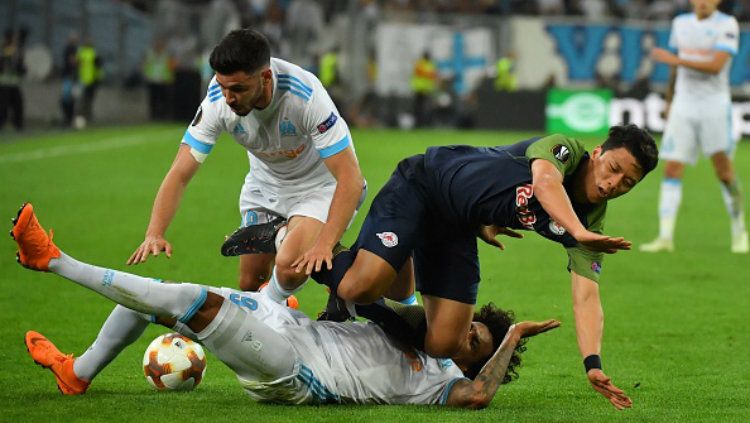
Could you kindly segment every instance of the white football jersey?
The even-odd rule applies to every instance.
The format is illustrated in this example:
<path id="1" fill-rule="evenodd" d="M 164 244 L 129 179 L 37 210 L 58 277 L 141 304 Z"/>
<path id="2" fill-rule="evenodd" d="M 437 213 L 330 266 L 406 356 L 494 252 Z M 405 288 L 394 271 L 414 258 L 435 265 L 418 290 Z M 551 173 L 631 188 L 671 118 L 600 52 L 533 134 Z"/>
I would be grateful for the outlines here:
<path id="1" fill-rule="evenodd" d="M 312 321 L 302 313 L 278 304 L 259 293 L 237 291 L 232 289 L 208 287 L 211 291 L 223 296 L 238 305 L 251 305 L 251 314 L 289 341 L 297 356 L 297 363 L 294 374 L 272 382 L 240 380 L 247 393 L 257 401 L 294 403 L 425 404 L 444 404 L 454 383 L 464 378 L 463 373 L 451 359 L 436 359 L 418 351 L 404 351 L 374 323 L 341 323 Z"/>
<path id="2" fill-rule="evenodd" d="M 694 13 L 684 14 L 674 18 L 672 25 L 669 43 L 670 47 L 677 50 L 680 58 L 693 61 L 710 61 L 716 51 L 726 51 L 733 56 L 737 53 L 739 40 L 739 28 L 736 19 L 732 16 L 717 11 L 708 17 L 700 21 Z M 677 72 L 674 101 L 704 104 L 708 102 L 721 101 L 725 102 L 730 101 L 730 90 L 728 76 L 732 61 L 730 58 L 719 73 L 714 75 L 679 66 Z"/>
<path id="3" fill-rule="evenodd" d="M 248 151 L 250 170 L 246 182 L 250 180 L 268 187 L 293 187 L 300 189 L 326 183 L 335 183 L 335 179 L 324 164 L 322 160 L 343 150 L 351 144 L 350 131 L 321 83 L 314 75 L 298 66 L 272 57 L 271 64 L 274 85 L 272 101 L 265 109 L 252 111 L 245 117 L 235 114 L 227 104 L 215 77 L 210 82 L 206 96 L 202 102 L 194 119 L 183 136 L 182 142 L 189 145 L 194 157 L 202 163 L 214 146 L 222 131 L 230 133 L 236 141 Z"/>

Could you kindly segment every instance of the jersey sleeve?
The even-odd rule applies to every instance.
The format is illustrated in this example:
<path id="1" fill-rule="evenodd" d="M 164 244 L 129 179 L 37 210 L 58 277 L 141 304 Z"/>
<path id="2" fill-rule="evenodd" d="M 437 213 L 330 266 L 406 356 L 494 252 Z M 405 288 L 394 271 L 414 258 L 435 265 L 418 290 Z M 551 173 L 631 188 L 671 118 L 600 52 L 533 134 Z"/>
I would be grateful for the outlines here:
<path id="1" fill-rule="evenodd" d="M 464 377 L 458 377 L 448 381 L 448 382 L 443 389 L 440 395 L 438 405 L 446 405 L 451 391 L 456 382 L 463 380 L 471 380 Z"/>
<path id="2" fill-rule="evenodd" d="M 340 152 L 346 148 L 351 144 L 351 137 L 349 129 L 346 123 L 337 110 L 333 102 L 321 86 L 318 92 L 315 92 L 306 110 L 305 116 L 303 124 L 306 132 L 312 137 L 313 144 L 323 160 Z"/>
<path id="3" fill-rule="evenodd" d="M 737 54 L 739 43 L 739 29 L 738 24 L 735 18 L 731 17 L 726 19 L 719 32 L 714 49 L 720 51 L 725 51 L 733 55 Z"/>
<path id="4" fill-rule="evenodd" d="M 203 163 L 213 148 L 223 128 L 222 122 L 219 116 L 219 103 L 223 98 L 219 85 L 213 80 L 209 87 L 207 94 L 199 107 L 197 112 L 193 120 L 183 136 L 181 143 L 189 145 L 191 149 L 191 153 L 198 162 Z"/>
<path id="5" fill-rule="evenodd" d="M 573 247 L 566 248 L 568 256 L 568 271 L 573 271 L 578 274 L 594 281 L 598 283 L 601 272 L 604 255 L 602 252 L 598 252 L 590 251 L 579 244 Z M 606 203 L 590 211 L 587 217 L 588 224 L 587 229 L 592 232 L 603 234 L 604 220 L 606 213 Z"/>
<path id="6" fill-rule="evenodd" d="M 580 141 L 563 136 L 559 134 L 555 134 L 540 139 L 530 145 L 526 151 L 526 155 L 530 160 L 539 159 L 543 159 L 550 162 L 560 171 L 563 176 L 568 176 L 574 172 L 585 153 L 585 149 L 583 145 Z"/>
<path id="7" fill-rule="evenodd" d="M 679 41 L 678 37 L 677 24 L 678 26 L 677 19 L 679 18 L 674 18 L 672 21 L 668 43 L 668 47 L 673 50 L 677 52 L 679 45 Z"/>

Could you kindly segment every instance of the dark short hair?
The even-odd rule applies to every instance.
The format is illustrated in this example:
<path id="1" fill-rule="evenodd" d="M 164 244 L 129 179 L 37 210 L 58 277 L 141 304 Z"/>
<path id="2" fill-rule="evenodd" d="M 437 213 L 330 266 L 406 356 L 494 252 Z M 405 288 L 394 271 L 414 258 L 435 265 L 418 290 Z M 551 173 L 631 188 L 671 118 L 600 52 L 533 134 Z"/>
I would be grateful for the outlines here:
<path id="1" fill-rule="evenodd" d="M 633 155 L 643 171 L 643 177 L 655 168 L 658 162 L 658 150 L 655 142 L 652 136 L 645 130 L 633 124 L 613 126 L 609 129 L 608 137 L 602 145 L 602 152 L 619 148 L 625 148 L 629 153 Z"/>
<path id="2" fill-rule="evenodd" d="M 241 71 L 251 74 L 270 64 L 270 45 L 266 37 L 261 33 L 255 30 L 248 28 L 230 31 L 214 48 L 211 53 L 209 61 L 211 67 L 215 72 L 226 75 Z"/>
<path id="3" fill-rule="evenodd" d="M 515 317 L 513 311 L 505 311 L 497 307 L 491 302 L 482 306 L 480 310 L 474 314 L 473 321 L 483 323 L 488 327 L 493 339 L 493 349 L 491 355 L 484 360 L 476 363 L 466 372 L 465 376 L 471 379 L 475 378 L 486 363 L 494 355 L 508 331 L 515 321 Z M 502 384 L 508 383 L 518 378 L 518 368 L 521 364 L 521 355 L 526 349 L 525 345 L 526 339 L 521 339 L 515 349 L 509 362 L 507 370 L 502 382 Z"/>

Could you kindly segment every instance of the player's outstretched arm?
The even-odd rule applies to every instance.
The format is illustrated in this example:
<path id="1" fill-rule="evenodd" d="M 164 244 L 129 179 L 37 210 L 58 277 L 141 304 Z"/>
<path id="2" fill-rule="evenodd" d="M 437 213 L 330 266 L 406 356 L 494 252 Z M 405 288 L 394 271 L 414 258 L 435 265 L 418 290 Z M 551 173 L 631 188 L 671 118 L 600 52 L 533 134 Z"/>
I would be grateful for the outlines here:
<path id="1" fill-rule="evenodd" d="M 614 253 L 619 250 L 627 250 L 631 248 L 631 243 L 623 238 L 619 237 L 612 237 L 592 232 L 586 229 L 576 215 L 568 195 L 563 185 L 563 176 L 553 164 L 543 159 L 537 159 L 531 163 L 534 191 L 535 196 L 552 219 L 560 225 L 582 245 L 593 251 L 609 253 Z"/>
<path id="2" fill-rule="evenodd" d="M 477 409 L 485 408 L 491 403 L 505 376 L 508 365 L 515 349 L 521 339 L 537 335 L 560 326 L 560 322 L 552 319 L 541 322 L 521 322 L 511 327 L 498 349 L 482 369 L 473 381 L 466 379 L 456 382 L 451 389 L 446 405 L 450 406 Z"/>
<path id="3" fill-rule="evenodd" d="M 604 315 L 599 296 L 598 284 L 594 281 L 571 271 L 574 314 L 576 323 L 576 332 L 580 353 L 585 359 L 588 380 L 594 389 L 605 397 L 618 409 L 628 408 L 632 406 L 632 401 L 623 391 L 611 383 L 610 378 L 605 375 L 601 369 L 601 361 L 599 357 L 603 330 Z"/>
<path id="4" fill-rule="evenodd" d="M 127 261 L 127 265 L 142 263 L 146 261 L 149 255 L 158 256 L 163 250 L 169 258 L 172 253 L 172 245 L 164 238 L 164 234 L 175 214 L 187 185 L 199 168 L 201 164 L 191 155 L 189 145 L 182 144 L 179 148 L 177 155 L 170 169 L 162 182 L 155 199 L 149 224 L 143 242 L 134 252 Z"/>
<path id="5" fill-rule="evenodd" d="M 651 52 L 651 58 L 655 61 L 663 63 L 672 66 L 682 66 L 703 73 L 715 75 L 720 73 L 727 61 L 731 58 L 731 54 L 725 51 L 714 51 L 712 59 L 707 61 L 696 61 L 683 59 L 665 49 L 659 48 L 654 48 Z"/>

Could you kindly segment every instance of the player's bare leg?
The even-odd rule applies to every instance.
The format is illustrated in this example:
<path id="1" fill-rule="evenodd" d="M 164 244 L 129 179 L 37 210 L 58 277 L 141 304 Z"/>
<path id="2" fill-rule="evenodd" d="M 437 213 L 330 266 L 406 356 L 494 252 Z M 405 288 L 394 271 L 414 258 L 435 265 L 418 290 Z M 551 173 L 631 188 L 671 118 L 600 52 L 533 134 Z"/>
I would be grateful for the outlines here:
<path id="1" fill-rule="evenodd" d="M 748 253 L 750 250 L 750 245 L 744 219 L 743 197 L 740 183 L 736 176 L 732 161 L 728 155 L 722 151 L 711 156 L 712 161 L 717 178 L 720 180 L 722 194 L 731 224 L 731 251 L 735 253 Z"/>
<path id="2" fill-rule="evenodd" d="M 375 302 L 386 295 L 396 279 L 397 273 L 391 265 L 379 256 L 367 250 L 359 249 L 351 267 L 347 270 L 338 286 L 336 293 L 341 299 L 355 303 L 362 304 L 367 304 Z"/>
<path id="3" fill-rule="evenodd" d="M 639 249 L 645 252 L 656 252 L 665 251 L 670 252 L 674 250 L 674 245 L 673 241 L 675 224 L 682 197 L 682 180 L 685 164 L 675 161 L 667 161 L 665 166 L 664 175 L 660 189 L 659 212 L 659 236 L 653 241 L 649 243 L 641 245 Z"/>
<path id="4" fill-rule="evenodd" d="M 269 282 L 274 263 L 274 259 L 275 255 L 270 253 L 261 253 L 259 254 L 244 254 L 240 256 L 239 273 L 239 288 L 243 291 L 258 291 L 263 284 Z"/>
<path id="5" fill-rule="evenodd" d="M 308 276 L 303 272 L 298 272 L 291 265 L 296 259 L 312 246 L 319 234 L 324 224 L 320 221 L 310 217 L 294 216 L 289 219 L 287 232 L 276 255 L 275 263 L 268 286 L 262 291 L 276 302 L 281 303 L 302 287 Z"/>
<path id="6" fill-rule="evenodd" d="M 399 302 L 403 304 L 412 305 L 418 304 L 415 294 L 415 279 L 413 265 L 413 260 L 409 259 L 398 273 L 395 280 L 386 293 L 385 297 Z"/>
<path id="7" fill-rule="evenodd" d="M 427 333 L 425 339 L 425 352 L 434 357 L 452 357 L 463 348 L 463 344 L 467 341 L 466 333 L 470 330 L 474 309 L 474 305 L 428 295 L 422 295 L 427 321 Z"/>

